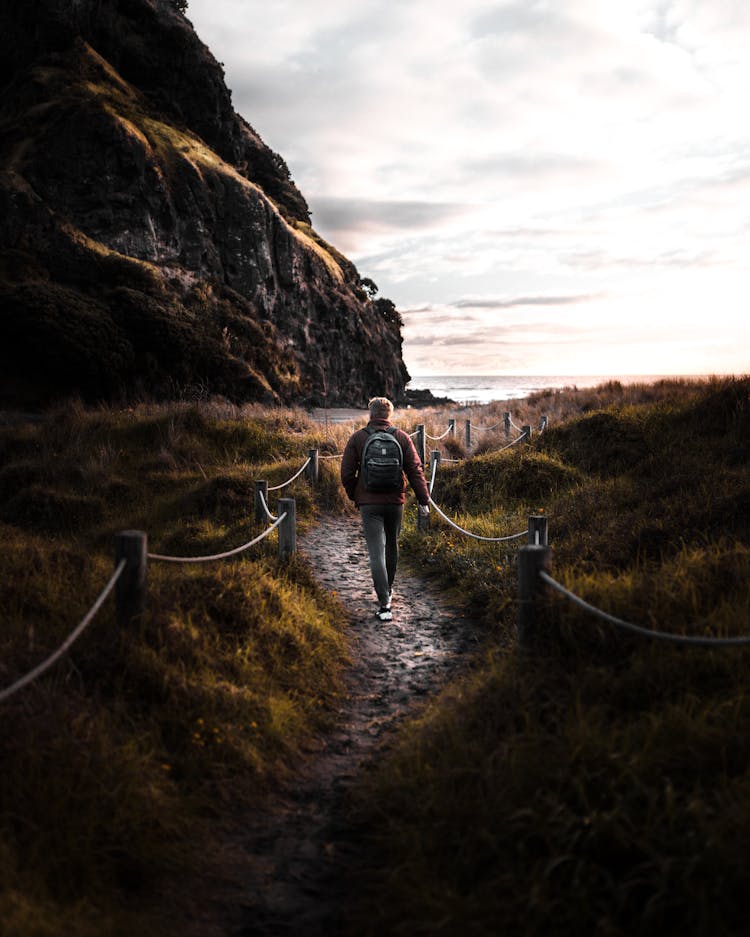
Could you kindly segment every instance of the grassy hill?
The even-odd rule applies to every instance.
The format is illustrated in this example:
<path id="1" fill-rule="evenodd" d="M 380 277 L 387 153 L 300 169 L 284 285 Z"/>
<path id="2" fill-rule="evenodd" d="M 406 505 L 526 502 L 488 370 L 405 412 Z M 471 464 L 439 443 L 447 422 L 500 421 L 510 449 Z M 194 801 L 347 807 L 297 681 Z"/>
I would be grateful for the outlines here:
<path id="1" fill-rule="evenodd" d="M 203 893 L 202 881 L 222 862 L 214 824 L 224 826 L 283 778 L 309 738 L 329 723 L 348 656 L 339 607 L 314 583 L 303 563 L 279 564 L 275 534 L 244 555 L 223 563 L 185 567 L 150 564 L 148 611 L 140 626 L 124 633 L 117 628 L 111 600 L 56 668 L 0 705 L 0 930 L 8 937 L 44 935 L 159 935 L 184 933 L 191 895 Z M 34 422 L 0 425 L 0 529 L 5 547 L 0 577 L 0 603 L 4 621 L 0 647 L 0 688 L 5 688 L 60 645 L 90 606 L 113 571 L 112 538 L 116 531 L 135 527 L 148 531 L 151 551 L 188 555 L 208 555 L 243 543 L 266 526 L 252 522 L 253 480 L 262 476 L 277 484 L 294 475 L 309 447 L 325 441 L 302 413 L 240 413 L 233 407 L 194 407 L 173 405 L 122 411 L 70 407 Z M 315 504 L 304 479 L 285 490 L 297 499 L 300 523 L 308 526 L 317 510 L 341 505 L 335 470 L 324 462 Z"/>
<path id="2" fill-rule="evenodd" d="M 553 596 L 548 602 L 546 646 L 524 653 L 517 648 L 515 559 L 510 548 L 473 542 L 445 526 L 425 538 L 411 535 L 407 546 L 420 565 L 466 592 L 496 632 L 473 676 L 442 695 L 407 731 L 364 792 L 360 807 L 379 845 L 378 860 L 361 872 L 360 885 L 366 896 L 353 920 L 363 934 L 694 935 L 747 933 L 749 878 L 743 853 L 750 826 L 750 705 L 747 690 L 748 648 L 684 648 L 618 632 Z M 677 634 L 750 635 L 750 383 L 748 379 L 699 385 L 667 384 L 639 392 L 615 386 L 593 392 L 539 395 L 527 401 L 528 413 L 558 411 L 555 423 L 529 448 L 487 453 L 461 465 L 441 467 L 433 497 L 468 529 L 488 535 L 522 530 L 527 513 L 548 513 L 555 577 L 589 602 L 624 619 Z"/>
<path id="3" fill-rule="evenodd" d="M 675 647 L 620 633 L 552 597 L 546 612 L 547 644 L 521 653 L 516 641 L 516 547 L 468 540 L 433 516 L 431 532 L 420 536 L 408 523 L 403 552 L 422 572 L 465 592 L 489 634 L 470 671 L 398 732 L 360 787 L 353 818 L 366 842 L 367 864 L 353 871 L 352 934 L 745 934 L 747 920 L 745 849 L 750 821 L 750 710 L 746 687 L 749 650 Z M 196 568 L 150 566 L 148 612 L 139 627 L 120 633 L 109 604 L 56 669 L 3 704 L 0 731 L 0 919 L 8 936 L 184 933 L 190 906 L 220 859 L 218 836 L 296 767 L 309 739 L 332 724 L 348 656 L 344 615 L 300 560 L 280 566 L 272 538 L 236 561 Z M 589 601 L 623 618 L 678 634 L 750 634 L 749 380 L 543 393 L 513 406 L 519 425 L 550 414 L 550 427 L 530 445 L 499 452 L 503 433 L 483 439 L 478 456 L 439 469 L 434 500 L 465 528 L 490 536 L 524 529 L 529 512 L 548 514 L 555 577 Z M 350 427 L 336 426 L 330 439 L 301 412 L 215 404 L 88 409 L 74 404 L 35 420 L 0 425 L 0 526 L 6 546 L 0 579 L 0 689 L 27 671 L 68 635 L 112 572 L 112 534 L 131 527 L 147 530 L 153 551 L 212 554 L 248 540 L 254 478 L 280 483 L 296 471 L 311 446 L 339 450 Z M 334 463 L 324 463 L 321 486 L 293 483 L 302 525 L 310 525 L 319 511 L 343 507 Z M 477 424 L 497 423 L 505 404 L 467 411 Z M 419 414 L 435 434 L 452 411 Z"/>

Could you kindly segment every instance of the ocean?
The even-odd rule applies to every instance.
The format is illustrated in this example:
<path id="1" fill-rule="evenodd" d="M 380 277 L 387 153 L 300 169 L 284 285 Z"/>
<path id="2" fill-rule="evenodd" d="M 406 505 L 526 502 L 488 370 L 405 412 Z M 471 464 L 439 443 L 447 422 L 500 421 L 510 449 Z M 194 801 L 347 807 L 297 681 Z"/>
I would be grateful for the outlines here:
<path id="1" fill-rule="evenodd" d="M 670 376 L 660 375 L 570 376 L 466 375 L 420 375 L 413 377 L 406 389 L 413 390 L 429 389 L 435 397 L 447 397 L 459 403 L 487 403 L 493 400 L 516 399 L 526 397 L 535 391 L 550 388 L 577 387 L 581 388 L 594 386 L 612 380 L 617 380 L 624 384 L 637 382 L 650 383 Z"/>

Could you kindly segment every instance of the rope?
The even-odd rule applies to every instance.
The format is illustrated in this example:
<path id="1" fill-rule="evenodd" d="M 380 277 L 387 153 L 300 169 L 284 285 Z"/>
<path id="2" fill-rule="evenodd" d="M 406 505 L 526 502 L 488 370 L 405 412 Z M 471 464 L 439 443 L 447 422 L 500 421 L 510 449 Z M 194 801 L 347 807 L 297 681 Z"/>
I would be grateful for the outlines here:
<path id="1" fill-rule="evenodd" d="M 472 424 L 471 427 L 472 431 L 476 430 L 481 431 L 491 431 L 496 429 L 502 424 L 497 423 L 488 427 L 483 427 L 478 425 Z"/>
<path id="2" fill-rule="evenodd" d="M 268 487 L 267 491 L 272 491 L 279 490 L 286 487 L 290 484 L 297 478 L 298 478 L 307 467 L 311 460 L 309 456 L 308 458 L 298 472 L 292 476 L 289 480 L 279 485 L 271 487 Z"/>
<path id="3" fill-rule="evenodd" d="M 502 537 L 489 537 L 478 535 L 466 530 L 458 525 L 447 516 L 430 497 L 430 504 L 435 508 L 439 515 L 453 527 L 462 533 L 477 540 L 492 542 L 500 542 L 512 540 L 527 536 L 529 530 L 525 530 L 519 533 Z"/>
<path id="4" fill-rule="evenodd" d="M 518 431 L 522 433 L 522 428 L 517 425 L 512 419 L 513 418 L 509 418 L 509 424 Z"/>
<path id="5" fill-rule="evenodd" d="M 656 639 L 682 644 L 687 644 L 705 646 L 733 646 L 750 645 L 750 637 L 722 638 L 716 638 L 673 634 L 647 628 L 627 622 L 593 606 L 564 587 L 545 572 L 541 570 L 539 574 L 543 581 L 575 604 L 599 618 L 629 631 Z"/>
<path id="6" fill-rule="evenodd" d="M 273 515 L 270 511 L 262 491 L 258 491 L 258 495 L 264 510 L 267 517 L 272 522 L 276 520 L 276 516 Z"/>
<path id="7" fill-rule="evenodd" d="M 504 451 L 510 448 L 519 442 L 523 439 L 527 437 L 528 434 L 524 431 L 520 436 L 505 446 L 501 447 L 498 451 Z"/>
<path id="8" fill-rule="evenodd" d="M 0 702 L 4 701 L 20 689 L 33 681 L 56 663 L 77 639 L 91 622 L 114 587 L 127 564 L 127 559 L 122 559 L 97 599 L 89 611 L 60 647 L 44 661 L 26 675 L 4 690 L 0 692 Z"/>
<path id="9" fill-rule="evenodd" d="M 319 459 L 324 460 L 333 460 L 342 458 L 343 454 L 337 454 L 335 455 L 319 455 Z"/>
<path id="10" fill-rule="evenodd" d="M 434 461 L 432 465 L 431 480 L 429 486 L 429 494 L 431 497 L 436 477 L 438 465 L 438 461 Z"/>
<path id="11" fill-rule="evenodd" d="M 246 550 L 255 545 L 264 539 L 275 529 L 276 529 L 287 516 L 287 512 L 278 517 L 273 525 L 268 528 L 260 535 L 247 543 L 228 551 L 219 554 L 197 557 L 179 557 L 147 553 L 148 558 L 152 560 L 176 563 L 198 563 L 218 560 L 230 557 Z"/>
<path id="12" fill-rule="evenodd" d="M 441 462 L 455 463 L 457 464 L 463 460 L 444 457 L 441 457 Z"/>
<path id="13" fill-rule="evenodd" d="M 414 438 L 419 435 L 419 431 L 418 430 L 414 432 L 410 434 L 409 433 L 410 438 Z"/>
<path id="14" fill-rule="evenodd" d="M 430 435 L 425 432 L 425 438 L 432 441 L 439 441 L 446 437 L 450 433 L 451 429 L 450 426 L 442 435 L 438 436 L 434 436 Z"/>

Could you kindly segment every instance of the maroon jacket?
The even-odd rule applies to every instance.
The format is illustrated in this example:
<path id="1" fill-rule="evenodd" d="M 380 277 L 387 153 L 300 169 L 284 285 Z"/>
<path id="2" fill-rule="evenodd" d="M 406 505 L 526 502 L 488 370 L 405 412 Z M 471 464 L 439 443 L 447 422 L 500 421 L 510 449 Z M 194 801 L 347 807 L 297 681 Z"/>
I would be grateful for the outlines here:
<path id="1" fill-rule="evenodd" d="M 362 452 L 366 441 L 369 437 L 365 429 L 357 430 L 350 438 L 344 450 L 341 466 L 341 480 L 349 499 L 355 501 L 356 505 L 367 504 L 405 504 L 406 478 L 415 492 L 419 504 L 426 506 L 429 502 L 429 491 L 424 475 L 422 464 L 411 437 L 402 430 L 397 428 L 395 435 L 402 449 L 405 475 L 401 492 L 377 493 L 365 491 L 359 476 Z M 388 429 L 392 424 L 386 419 L 371 420 L 368 425 L 378 430 Z"/>

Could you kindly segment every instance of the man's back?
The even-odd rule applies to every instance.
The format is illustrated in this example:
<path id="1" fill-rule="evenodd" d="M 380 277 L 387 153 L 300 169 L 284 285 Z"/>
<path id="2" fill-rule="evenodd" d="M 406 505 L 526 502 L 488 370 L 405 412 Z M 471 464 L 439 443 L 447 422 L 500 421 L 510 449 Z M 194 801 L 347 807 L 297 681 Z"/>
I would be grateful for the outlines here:
<path id="1" fill-rule="evenodd" d="M 341 480 L 349 498 L 357 504 L 404 504 L 407 478 L 414 490 L 420 504 L 427 504 L 429 500 L 429 493 L 419 457 L 411 437 L 398 427 L 394 427 L 388 419 L 375 418 L 370 420 L 367 427 L 354 432 L 347 443 L 342 459 L 341 472 Z M 402 478 L 402 483 L 399 490 L 390 492 L 367 491 L 361 471 L 362 455 L 372 431 L 387 431 L 390 429 L 401 448 L 403 461 L 402 465 L 406 478 Z"/>

